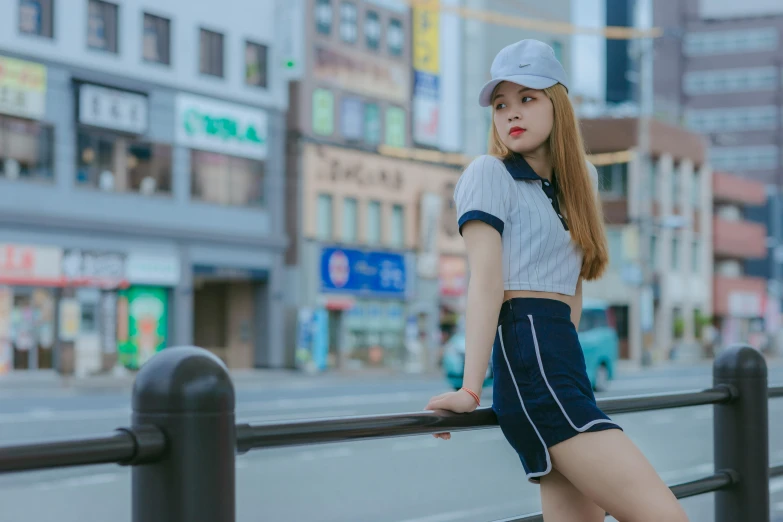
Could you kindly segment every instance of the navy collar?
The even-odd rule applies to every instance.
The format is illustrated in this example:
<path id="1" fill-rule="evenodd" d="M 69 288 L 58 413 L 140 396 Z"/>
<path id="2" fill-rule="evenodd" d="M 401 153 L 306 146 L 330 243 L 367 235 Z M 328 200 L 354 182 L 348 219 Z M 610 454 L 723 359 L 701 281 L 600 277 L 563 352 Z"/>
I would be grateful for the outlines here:
<path id="1" fill-rule="evenodd" d="M 504 160 L 504 163 L 511 176 L 516 180 L 540 181 L 545 182 L 546 180 L 538 175 L 527 162 L 522 155 L 513 153 L 512 156 Z M 555 174 L 553 170 L 552 181 L 552 185 L 557 186 L 557 182 Z"/>
<path id="2" fill-rule="evenodd" d="M 543 180 L 529 165 L 522 155 L 518 154 L 514 154 L 503 161 L 508 171 L 515 180 L 526 180 L 541 181 Z"/>

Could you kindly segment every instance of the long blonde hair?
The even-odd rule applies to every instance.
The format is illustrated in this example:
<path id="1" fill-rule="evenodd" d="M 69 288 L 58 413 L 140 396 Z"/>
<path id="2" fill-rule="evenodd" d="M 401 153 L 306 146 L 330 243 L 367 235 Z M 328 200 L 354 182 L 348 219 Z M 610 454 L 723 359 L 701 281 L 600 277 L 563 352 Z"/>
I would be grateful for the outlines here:
<path id="1" fill-rule="evenodd" d="M 549 146 L 553 169 L 557 176 L 557 184 L 560 189 L 559 197 L 566 215 L 572 240 L 581 248 L 583 255 L 580 276 L 586 280 L 598 279 L 607 267 L 609 259 L 602 208 L 594 196 L 594 190 L 588 170 L 584 144 L 579 125 L 565 88 L 560 83 L 543 90 L 553 104 L 554 112 L 553 128 L 549 137 Z M 488 153 L 503 160 L 509 159 L 514 154 L 502 141 L 493 122 L 490 127 Z"/>

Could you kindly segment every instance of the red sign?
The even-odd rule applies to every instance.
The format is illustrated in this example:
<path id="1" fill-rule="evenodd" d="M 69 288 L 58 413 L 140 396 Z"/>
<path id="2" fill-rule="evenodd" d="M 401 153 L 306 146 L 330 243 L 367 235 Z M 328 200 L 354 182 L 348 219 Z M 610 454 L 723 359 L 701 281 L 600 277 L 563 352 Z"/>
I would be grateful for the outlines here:
<path id="1" fill-rule="evenodd" d="M 8 244 L 0 244 L 0 283 L 22 285 L 58 286 L 61 282 L 61 268 L 62 250 L 55 247 L 45 247 L 28 245 Z"/>
<path id="2" fill-rule="evenodd" d="M 465 294 L 467 286 L 467 263 L 465 258 L 452 256 L 441 256 L 439 266 L 440 295 L 450 297 L 458 297 Z"/>

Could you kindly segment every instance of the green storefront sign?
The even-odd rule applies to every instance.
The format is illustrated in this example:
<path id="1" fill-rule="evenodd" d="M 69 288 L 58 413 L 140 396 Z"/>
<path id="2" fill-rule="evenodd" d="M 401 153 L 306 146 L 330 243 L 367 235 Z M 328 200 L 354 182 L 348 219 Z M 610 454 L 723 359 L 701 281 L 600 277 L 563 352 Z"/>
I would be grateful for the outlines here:
<path id="1" fill-rule="evenodd" d="M 266 159 L 269 128 L 267 112 L 257 108 L 244 106 L 209 98 L 184 94 L 179 94 L 176 103 L 176 143 L 189 148 L 262 160 Z"/>
<path id="2" fill-rule="evenodd" d="M 167 339 L 168 311 L 167 289 L 156 287 L 132 287 L 120 292 L 118 307 L 119 320 L 118 337 L 119 358 L 121 363 L 128 368 L 135 369 L 139 368 L 157 352 L 165 348 Z"/>

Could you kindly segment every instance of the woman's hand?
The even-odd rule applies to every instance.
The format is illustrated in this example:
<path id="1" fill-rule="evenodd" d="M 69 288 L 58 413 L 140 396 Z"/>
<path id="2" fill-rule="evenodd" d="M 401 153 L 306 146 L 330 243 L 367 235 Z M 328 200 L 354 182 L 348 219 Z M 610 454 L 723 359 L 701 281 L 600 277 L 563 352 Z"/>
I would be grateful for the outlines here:
<path id="1" fill-rule="evenodd" d="M 449 392 L 431 398 L 424 410 L 445 410 L 457 413 L 468 413 L 474 411 L 478 406 L 474 398 L 467 391 L 462 390 L 455 392 Z M 448 440 L 452 437 L 449 432 L 432 434 L 434 437 Z"/>

